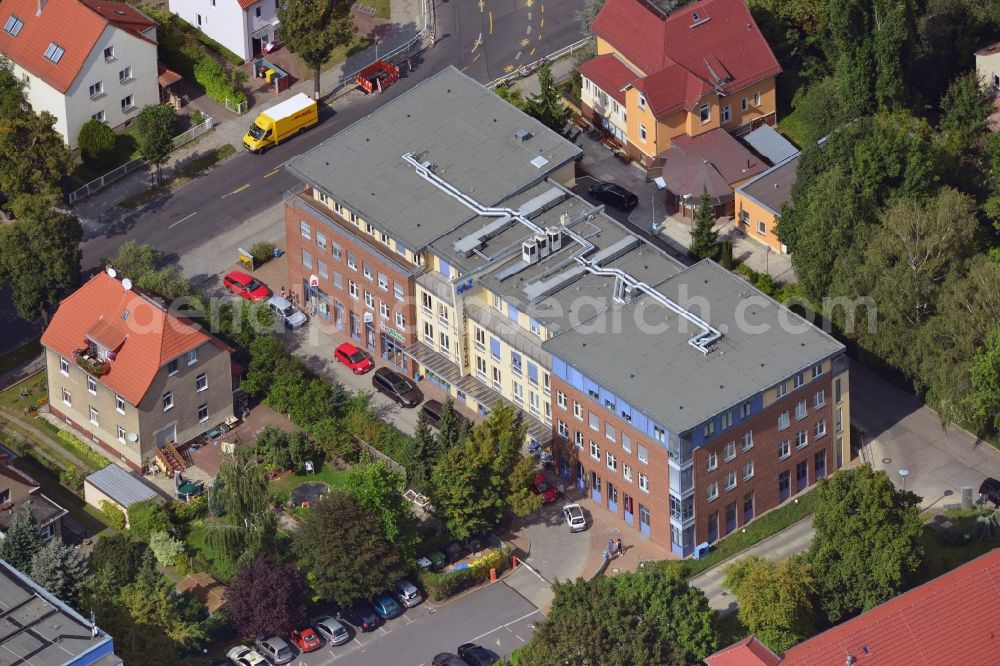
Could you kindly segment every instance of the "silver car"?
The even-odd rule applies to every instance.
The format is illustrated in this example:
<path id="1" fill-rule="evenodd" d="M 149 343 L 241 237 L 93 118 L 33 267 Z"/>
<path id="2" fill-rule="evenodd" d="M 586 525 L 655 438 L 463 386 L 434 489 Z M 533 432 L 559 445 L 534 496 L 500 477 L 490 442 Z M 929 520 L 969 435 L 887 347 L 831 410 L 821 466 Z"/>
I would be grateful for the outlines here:
<path id="1" fill-rule="evenodd" d="M 313 620 L 311 624 L 320 635 L 327 640 L 329 644 L 334 646 L 344 644 L 350 640 L 350 634 L 346 627 L 339 621 L 329 616 L 323 616 Z"/>
<path id="2" fill-rule="evenodd" d="M 267 302 L 278 320 L 283 322 L 286 327 L 292 329 L 298 328 L 307 322 L 307 317 L 299 308 L 280 295 L 274 295 L 269 298 Z"/>
<path id="3" fill-rule="evenodd" d="M 240 645 L 232 648 L 227 652 L 227 657 L 234 666 L 269 666 L 267 661 L 262 656 L 252 649 L 248 647 Z"/>
<path id="4" fill-rule="evenodd" d="M 411 608 L 421 603 L 423 598 L 419 590 L 410 581 L 403 579 L 394 585 L 393 591 L 397 599 L 407 608 Z"/>
<path id="5" fill-rule="evenodd" d="M 270 636 L 272 637 L 258 638 L 255 642 L 255 647 L 259 653 L 265 656 L 270 663 L 278 666 L 289 663 L 295 658 L 295 650 L 282 638 L 278 636 Z"/>
<path id="6" fill-rule="evenodd" d="M 564 505 L 563 510 L 564 516 L 571 532 L 578 532 L 586 529 L 586 520 L 582 508 L 576 503 Z"/>

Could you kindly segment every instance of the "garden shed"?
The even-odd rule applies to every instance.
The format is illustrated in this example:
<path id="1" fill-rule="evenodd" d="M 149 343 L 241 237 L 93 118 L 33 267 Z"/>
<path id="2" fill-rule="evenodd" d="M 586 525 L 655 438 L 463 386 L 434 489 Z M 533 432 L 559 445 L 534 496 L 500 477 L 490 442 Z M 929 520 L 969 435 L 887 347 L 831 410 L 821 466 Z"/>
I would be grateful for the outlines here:
<path id="1" fill-rule="evenodd" d="M 128 509 L 132 504 L 146 500 L 163 497 L 155 489 L 133 473 L 115 464 L 111 464 L 104 468 L 87 476 L 84 482 L 84 496 L 87 503 L 100 510 L 102 501 L 110 502 L 119 508 L 126 516 L 127 521 Z"/>

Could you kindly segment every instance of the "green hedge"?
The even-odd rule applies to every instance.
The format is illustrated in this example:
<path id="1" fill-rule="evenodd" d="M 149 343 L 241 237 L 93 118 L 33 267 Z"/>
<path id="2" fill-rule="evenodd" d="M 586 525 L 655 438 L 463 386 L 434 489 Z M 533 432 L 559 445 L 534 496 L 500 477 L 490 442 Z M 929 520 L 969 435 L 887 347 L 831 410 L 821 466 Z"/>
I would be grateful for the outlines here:
<path id="1" fill-rule="evenodd" d="M 498 549 L 493 550 L 470 567 L 446 573 L 439 573 L 427 571 L 421 571 L 418 576 L 424 588 L 427 592 L 429 600 L 433 602 L 439 602 L 457 594 L 476 585 L 482 584 L 490 579 L 490 569 L 496 569 L 497 575 L 510 568 L 512 551 L 504 544 Z"/>
<path id="2" fill-rule="evenodd" d="M 126 526 L 126 516 L 124 512 L 114 504 L 106 500 L 102 500 L 100 504 L 100 510 L 107 520 L 107 523 L 116 530 L 124 530 Z"/>
<path id="3" fill-rule="evenodd" d="M 231 75 L 213 58 L 207 55 L 195 63 L 193 71 L 195 81 L 202 87 L 210 97 L 219 103 L 223 103 L 227 100 L 236 105 L 247 101 L 246 95 L 239 89 L 235 74 Z"/>
<path id="4" fill-rule="evenodd" d="M 63 442 L 68 450 L 96 470 L 102 469 L 110 464 L 107 458 L 96 452 L 87 444 L 68 431 L 63 430 L 59 430 L 58 437 Z"/>

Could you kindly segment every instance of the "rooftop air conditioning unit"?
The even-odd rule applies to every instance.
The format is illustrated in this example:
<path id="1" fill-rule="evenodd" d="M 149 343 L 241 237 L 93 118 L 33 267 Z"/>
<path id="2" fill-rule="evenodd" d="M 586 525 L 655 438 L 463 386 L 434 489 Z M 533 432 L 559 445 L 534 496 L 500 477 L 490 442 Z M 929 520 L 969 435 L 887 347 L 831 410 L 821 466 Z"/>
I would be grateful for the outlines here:
<path id="1" fill-rule="evenodd" d="M 551 253 L 554 253 L 560 249 L 562 244 L 562 231 L 560 227 L 551 226 L 546 229 L 548 239 L 549 249 Z"/>
<path id="2" fill-rule="evenodd" d="M 535 236 L 534 240 L 539 250 L 539 260 L 543 259 L 549 255 L 549 251 L 548 236 L 545 234 L 539 234 Z"/>
<path id="3" fill-rule="evenodd" d="M 538 247 L 534 238 L 526 240 L 522 243 L 522 259 L 525 264 L 530 265 L 538 263 L 539 257 Z"/>

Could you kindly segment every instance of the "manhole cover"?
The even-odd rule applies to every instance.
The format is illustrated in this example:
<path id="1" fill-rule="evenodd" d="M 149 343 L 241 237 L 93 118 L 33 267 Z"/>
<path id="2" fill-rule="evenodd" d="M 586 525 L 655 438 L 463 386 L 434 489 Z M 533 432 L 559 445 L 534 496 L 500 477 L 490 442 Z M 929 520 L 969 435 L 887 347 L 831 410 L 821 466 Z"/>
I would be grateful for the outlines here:
<path id="1" fill-rule="evenodd" d="M 892 462 L 891 458 L 883 458 L 882 461 L 883 464 L 886 465 L 890 464 Z"/>

